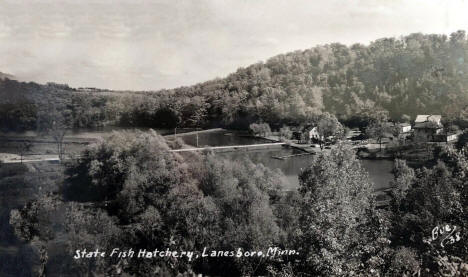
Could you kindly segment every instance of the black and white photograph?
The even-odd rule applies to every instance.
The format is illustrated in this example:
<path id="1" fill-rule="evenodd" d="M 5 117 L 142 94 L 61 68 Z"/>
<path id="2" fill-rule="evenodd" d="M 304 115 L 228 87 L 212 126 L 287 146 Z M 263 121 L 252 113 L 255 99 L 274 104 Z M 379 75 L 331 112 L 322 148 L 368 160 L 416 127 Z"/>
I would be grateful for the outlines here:
<path id="1" fill-rule="evenodd" d="M 367 276 L 376 277 L 468 277 L 468 0 L 0 0 L 0 277 L 255 277 Z"/>

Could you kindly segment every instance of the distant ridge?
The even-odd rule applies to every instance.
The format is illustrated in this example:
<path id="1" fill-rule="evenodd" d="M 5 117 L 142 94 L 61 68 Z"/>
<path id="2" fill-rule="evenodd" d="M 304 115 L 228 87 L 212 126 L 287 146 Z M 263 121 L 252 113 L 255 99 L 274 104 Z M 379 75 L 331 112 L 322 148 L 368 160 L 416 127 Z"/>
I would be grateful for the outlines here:
<path id="1" fill-rule="evenodd" d="M 0 81 L 0 102 L 16 102 L 15 106 L 10 105 L 4 114 L 14 115 L 23 114 L 25 122 L 21 123 L 17 119 L 5 121 L 16 124 L 5 128 L 27 129 L 35 125 L 35 115 L 30 112 L 42 108 L 46 114 L 48 105 L 55 105 L 56 109 L 74 116 L 74 126 L 85 127 L 116 122 L 123 125 L 144 127 L 172 128 L 176 126 L 193 127 L 200 122 L 210 127 L 227 127 L 247 129 L 252 122 L 264 122 L 277 129 L 284 125 L 291 126 L 308 125 L 319 115 L 326 112 L 334 115 L 347 126 L 365 128 L 370 121 L 385 118 L 398 122 L 405 122 L 419 115 L 440 115 L 448 121 L 460 120 L 464 126 L 468 126 L 468 41 L 465 31 L 458 31 L 449 35 L 444 35 L 415 33 L 401 38 L 381 38 L 367 45 L 355 44 L 348 46 L 338 43 L 323 45 L 275 56 L 265 61 L 242 67 L 225 77 L 188 86 L 156 91 L 113 91 L 91 87 L 71 88 L 66 84 L 49 83 L 43 84 L 21 81 Z M 24 106 L 26 102 L 35 105 L 33 109 Z"/>
<path id="2" fill-rule="evenodd" d="M 0 72 L 0 80 L 8 79 L 13 80 L 17 80 L 17 78 L 13 75 L 5 73 Z"/>

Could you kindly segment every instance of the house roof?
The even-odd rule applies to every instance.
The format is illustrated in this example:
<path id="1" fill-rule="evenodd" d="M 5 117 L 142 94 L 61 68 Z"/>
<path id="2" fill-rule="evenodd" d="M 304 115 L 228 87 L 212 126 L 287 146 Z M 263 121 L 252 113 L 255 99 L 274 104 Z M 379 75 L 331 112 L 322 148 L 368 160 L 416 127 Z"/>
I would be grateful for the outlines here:
<path id="1" fill-rule="evenodd" d="M 441 115 L 419 115 L 416 117 L 414 129 L 415 128 L 442 128 L 442 126 L 440 122 L 441 120 Z"/>
<path id="2" fill-rule="evenodd" d="M 441 115 L 417 115 L 415 122 L 416 123 L 429 122 L 433 122 L 440 123 L 441 117 Z"/>
<path id="3" fill-rule="evenodd" d="M 399 126 L 402 127 L 407 127 L 412 125 L 408 123 L 407 123 L 399 123 Z"/>

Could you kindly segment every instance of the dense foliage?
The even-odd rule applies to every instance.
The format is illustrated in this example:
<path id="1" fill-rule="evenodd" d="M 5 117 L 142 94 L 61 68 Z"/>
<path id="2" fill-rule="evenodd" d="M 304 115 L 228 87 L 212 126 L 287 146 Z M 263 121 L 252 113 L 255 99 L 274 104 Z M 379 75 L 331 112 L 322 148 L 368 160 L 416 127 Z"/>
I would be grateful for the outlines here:
<path id="1" fill-rule="evenodd" d="M 462 136 L 457 148 L 435 146 L 434 159 L 427 167 L 415 170 L 401 160 L 395 161 L 393 187 L 389 207 L 377 209 L 369 179 L 352 150 L 343 145 L 315 156 L 310 166 L 301 172 L 299 190 L 287 193 L 281 191 L 282 174 L 245 160 L 225 161 L 211 153 L 181 155 L 171 152 L 164 138 L 151 131 L 147 133 L 118 133 L 86 149 L 77 161 L 67 165 L 66 180 L 55 194 L 45 195 L 10 213 L 10 235 L 13 229 L 18 237 L 37 246 L 40 258 L 38 274 L 45 274 L 50 240 L 65 232 L 69 250 L 92 248 L 202 250 L 206 247 L 215 250 L 256 250 L 276 246 L 300 251 L 298 256 L 268 259 L 227 257 L 187 259 L 96 259 L 69 261 L 79 275 L 114 275 L 120 272 L 137 276 L 172 275 L 195 272 L 216 276 L 270 275 L 275 276 L 349 276 L 398 276 L 416 274 L 424 276 L 462 276 L 468 272 L 468 250 L 465 237 L 468 226 L 468 152 L 465 146 L 466 134 Z M 192 86 L 155 92 L 118 92 L 72 89 L 65 85 L 22 83 L 6 79 L 0 81 L 0 129 L 18 131 L 32 129 L 51 131 L 60 123 L 59 131 L 69 127 L 88 127 L 112 124 L 169 128 L 186 126 L 197 127 L 216 125 L 249 127 L 254 134 L 265 136 L 273 129 L 288 125 L 314 126 L 322 143 L 326 138 L 343 136 L 344 129 L 340 121 L 352 126 L 366 127 L 366 134 L 379 142 L 390 131 L 387 119 L 406 121 L 418 113 L 443 114 L 448 121 L 465 120 L 468 89 L 468 42 L 463 31 L 450 36 L 414 34 L 400 39 L 381 39 L 366 46 L 333 44 L 277 56 L 265 62 L 240 69 L 227 77 Z M 455 234 L 452 239 L 434 235 L 435 227 L 461 231 L 461 242 Z M 282 127 L 279 135 L 289 139 L 294 133 L 287 127 Z M 184 147 L 177 140 L 172 147 Z"/>
<path id="2" fill-rule="evenodd" d="M 329 152 L 323 152 L 313 158 L 312 164 L 301 172 L 299 190 L 285 193 L 281 189 L 284 175 L 247 160 L 228 161 L 208 152 L 203 154 L 187 153 L 182 156 L 171 151 L 162 137 L 151 131 L 146 133 L 116 132 L 108 139 L 87 148 L 78 161 L 68 164 L 67 179 L 58 194 L 49 194 L 28 203 L 22 208 L 11 212 L 10 223 L 17 236 L 38 248 L 40 268 L 34 271 L 47 272 L 49 243 L 54 237 L 67 236 L 67 252 L 72 253 L 78 249 L 148 249 L 195 250 L 200 254 L 204 248 L 211 250 L 235 251 L 240 248 L 245 251 L 264 250 L 273 247 L 296 250 L 298 255 L 269 257 L 216 257 L 141 259 L 112 257 L 71 260 L 69 255 L 65 261 L 81 275 L 106 274 L 113 277 L 118 272 L 142 276 L 202 273 L 212 276 L 321 276 L 406 276 L 417 274 L 428 276 L 462 276 L 468 272 L 468 251 L 463 239 L 467 224 L 468 195 L 466 185 L 468 162 L 465 152 L 446 147 L 438 149 L 435 155 L 436 164 L 432 168 L 412 169 L 402 160 L 395 161 L 392 200 L 387 208 L 377 208 L 371 182 L 352 149 L 348 146 L 340 144 Z M 461 232 L 452 239 L 442 236 L 434 237 L 434 228 L 448 226 Z"/>
<path id="3" fill-rule="evenodd" d="M 191 86 L 153 92 L 116 92 L 88 89 L 71 89 L 65 85 L 49 84 L 44 86 L 31 83 L 27 84 L 9 80 L 0 80 L 0 95 L 4 96 L 0 106 L 0 127 L 4 129 L 28 129 L 36 127 L 34 122 L 42 106 L 41 102 L 48 94 L 54 104 L 70 117 L 72 127 L 98 126 L 109 123 L 127 125 L 171 128 L 181 126 L 231 125 L 246 128 L 253 122 L 264 121 L 276 129 L 284 124 L 291 125 L 307 122 L 314 116 L 326 111 L 351 125 L 367 125 L 368 121 L 384 113 L 395 121 L 421 114 L 441 114 L 449 120 L 465 119 L 468 90 L 468 43 L 465 32 L 459 31 L 449 36 L 414 34 L 399 39 L 385 38 L 374 41 L 367 46 L 359 44 L 348 46 L 336 43 L 276 56 L 268 60 L 240 69 L 226 77 Z M 16 118 L 17 126 L 10 126 L 12 115 Z"/>
<path id="4" fill-rule="evenodd" d="M 301 184 L 299 191 L 302 196 L 302 205 L 299 223 L 301 234 L 298 238 L 299 249 L 302 254 L 300 268 L 305 272 L 321 276 L 335 276 L 346 275 L 352 272 L 370 274 L 371 267 L 368 260 L 374 253 L 368 250 L 380 236 L 381 225 L 373 223 L 375 214 L 372 186 L 367 174 L 351 149 L 341 146 L 329 154 L 322 154 L 312 161 L 312 165 L 299 176 Z"/>
<path id="5" fill-rule="evenodd" d="M 393 193 L 393 199 L 390 209 L 392 213 L 391 246 L 396 249 L 402 259 L 394 270 L 401 267 L 411 272 L 419 272 L 424 276 L 465 276 L 468 272 L 468 248 L 465 239 L 468 222 L 467 188 L 466 183 L 468 163 L 465 154 L 457 151 L 450 147 L 445 147 L 439 154 L 437 158 L 438 162 L 434 167 L 415 170 L 407 166 L 403 160 L 395 163 L 394 175 L 395 189 Z"/>
<path id="6" fill-rule="evenodd" d="M 122 132 L 85 150 L 80 160 L 69 165 L 66 173 L 68 178 L 62 190 L 64 199 L 55 198 L 54 204 L 67 206 L 64 227 L 67 234 L 70 253 L 83 248 L 111 249 L 117 247 L 121 249 L 164 249 L 202 251 L 205 247 L 212 250 L 262 249 L 279 245 L 286 235 L 278 225 L 277 209 L 272 203 L 282 198 L 280 191 L 282 174 L 246 160 L 235 162 L 220 160 L 211 154 L 200 156 L 195 154 L 184 157 L 171 153 L 163 138 L 153 132 L 137 134 Z M 266 271 L 266 262 L 260 258 L 237 258 L 233 257 L 201 258 L 189 261 L 185 258 L 151 259 L 90 259 L 76 260 L 74 267 L 83 275 L 93 272 L 123 271 L 138 276 L 149 276 L 166 273 L 171 276 L 179 272 L 199 271 L 215 275 L 231 275 L 260 274 Z M 51 197 L 34 201 L 22 208 L 11 213 L 11 223 L 19 237 L 26 241 L 39 240 L 44 245 L 55 234 L 50 230 Z M 285 219 L 290 215 L 282 214 Z"/>

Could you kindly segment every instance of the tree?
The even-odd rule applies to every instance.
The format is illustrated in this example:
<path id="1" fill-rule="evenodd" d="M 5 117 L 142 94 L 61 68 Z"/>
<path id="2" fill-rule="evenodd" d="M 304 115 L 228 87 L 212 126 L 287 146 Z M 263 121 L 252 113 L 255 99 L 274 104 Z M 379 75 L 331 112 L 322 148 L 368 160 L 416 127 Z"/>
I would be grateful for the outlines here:
<path id="1" fill-rule="evenodd" d="M 430 143 L 431 138 L 423 132 L 415 132 L 413 136 L 413 141 L 416 145 L 420 145 L 418 146 L 425 151 L 426 160 L 427 160 L 431 159 L 432 155 L 432 148 Z"/>
<path id="2" fill-rule="evenodd" d="M 64 150 L 64 138 L 69 128 L 69 120 L 64 112 L 59 111 L 53 104 L 49 102 L 46 106 L 48 110 L 41 110 L 38 116 L 38 120 L 37 127 L 39 133 L 42 134 L 47 135 L 52 137 L 57 148 L 57 154 L 61 162 L 63 160 Z"/>
<path id="3" fill-rule="evenodd" d="M 103 232 L 119 235 L 111 241 L 117 241 L 126 248 L 165 249 L 169 247 L 174 250 L 193 249 L 198 238 L 198 227 L 209 226 L 215 217 L 208 217 L 211 213 L 205 209 L 204 204 L 200 199 L 201 195 L 190 178 L 191 175 L 181 157 L 170 152 L 163 138 L 153 131 L 145 133 L 115 133 L 107 139 L 85 150 L 80 159 L 65 171 L 68 176 L 66 190 L 74 192 L 69 197 L 77 197 L 77 187 L 87 193 L 80 193 L 81 197 L 88 197 L 80 201 L 92 201 L 97 209 L 102 209 L 95 219 L 86 213 L 78 217 L 71 212 L 70 230 L 86 237 L 94 234 L 95 237 L 89 237 L 81 243 L 106 243 L 101 240 L 94 224 L 86 222 L 82 224 L 82 216 L 90 217 L 91 222 L 106 221 Z M 130 259 L 125 266 L 120 264 L 121 271 L 140 276 L 149 275 L 157 269 L 162 270 L 169 269 L 172 275 L 189 269 L 187 259 Z M 206 222 L 198 222 L 200 215 L 207 215 Z M 82 264 L 79 268 L 89 268 L 97 265 Z M 79 243 L 81 239 L 75 239 L 74 244 Z M 116 216 L 111 220 L 108 215 Z"/>
<path id="4" fill-rule="evenodd" d="M 467 218 L 463 216 L 466 212 L 467 194 L 466 186 L 468 162 L 464 153 L 450 146 L 444 145 L 435 149 L 435 157 L 436 165 L 429 169 L 424 167 L 416 170 L 411 169 L 402 161 L 395 161 L 394 173 L 395 177 L 393 182 L 395 186 L 392 192 L 393 201 L 390 208 L 392 219 L 391 235 L 392 247 L 396 250 L 389 273 L 398 274 L 393 270 L 406 269 L 412 272 L 418 271 L 429 276 L 463 276 L 466 265 L 466 258 L 468 254 L 468 247 L 457 239 L 457 232 L 464 230 L 468 225 Z M 445 245 L 440 243 L 445 239 Z M 447 230 L 454 230 L 453 234 Z M 450 235 L 454 235 L 451 241 Z"/>
<path id="5" fill-rule="evenodd" d="M 299 176 L 300 182 L 299 191 L 303 197 L 301 212 L 300 225 L 301 234 L 298 239 L 298 246 L 301 254 L 302 268 L 306 272 L 319 275 L 338 276 L 362 270 L 361 266 L 365 256 L 361 251 L 376 241 L 380 241 L 379 227 L 373 225 L 379 220 L 373 220 L 373 214 L 374 200 L 371 183 L 367 174 L 361 166 L 360 162 L 356 159 L 354 151 L 343 145 L 339 145 L 336 149 L 332 149 L 329 155 L 321 154 L 314 159 L 311 166 L 303 171 Z"/>
<path id="6" fill-rule="evenodd" d="M 395 204 L 393 205 L 399 206 L 401 202 L 405 199 L 407 193 L 410 188 L 415 180 L 415 174 L 414 170 L 407 165 L 406 161 L 398 159 L 394 160 L 394 165 L 392 171 L 394 178 L 391 182 L 392 190 L 392 198 Z"/>
<path id="7" fill-rule="evenodd" d="M 55 237 L 55 231 L 53 227 L 53 214 L 57 208 L 59 202 L 57 198 L 51 194 L 35 201 L 28 202 L 22 209 L 13 209 L 10 214 L 10 224 L 12 226 L 17 237 L 24 241 L 32 244 L 39 252 L 39 262 L 38 276 L 45 277 L 47 274 L 46 266 L 48 261 L 48 242 Z"/>
<path id="8" fill-rule="evenodd" d="M 192 126 L 197 127 L 201 127 L 205 122 L 207 115 L 207 111 L 209 107 L 209 106 L 202 97 L 195 97 L 191 99 L 190 100 L 189 104 L 184 107 L 183 116 L 187 119 L 187 123 Z"/>
<path id="9" fill-rule="evenodd" d="M 251 123 L 249 127 L 250 131 L 256 136 L 261 136 L 266 137 L 270 135 L 271 134 L 271 130 L 269 124 L 267 123 Z"/>
<path id="10" fill-rule="evenodd" d="M 189 109 L 191 114 L 188 118 L 188 123 L 196 128 L 196 144 L 197 148 L 199 146 L 199 142 L 198 129 L 203 125 L 207 115 L 208 104 L 202 99 L 199 98 L 201 97 L 196 97 L 198 98 L 192 99 L 191 98 L 190 105 L 185 108 Z"/>
<path id="11" fill-rule="evenodd" d="M 175 128 L 179 127 L 182 121 L 181 113 L 180 112 L 179 107 L 172 107 L 168 105 L 166 106 L 160 107 L 155 113 L 154 117 L 156 122 L 158 122 L 158 125 L 164 128 Z"/>
<path id="12" fill-rule="evenodd" d="M 20 155 L 20 158 L 22 164 L 23 160 L 24 155 L 30 151 L 32 147 L 32 143 L 28 140 L 24 140 L 24 141 L 19 142 L 17 146 L 18 151 Z"/>
<path id="13" fill-rule="evenodd" d="M 256 165 L 248 160 L 230 161 L 221 159 L 214 155 L 208 155 L 203 159 L 201 171 L 200 186 L 206 201 L 212 202 L 215 208 L 217 219 L 211 237 L 207 242 L 216 249 L 234 250 L 241 248 L 245 250 L 264 249 L 278 244 L 281 232 L 272 202 L 280 196 L 282 173 L 272 171 L 262 165 Z M 226 257 L 228 258 L 210 259 L 201 261 L 208 270 L 206 274 L 215 276 L 225 274 L 245 276 L 250 275 L 264 275 L 268 262 L 259 257 L 241 258 Z"/>
<path id="14" fill-rule="evenodd" d="M 317 122 L 317 132 L 319 136 L 319 140 L 321 149 L 323 149 L 323 145 L 324 141 L 330 137 L 332 137 L 341 138 L 344 134 L 344 128 L 335 116 L 328 113 L 323 113 L 325 114 L 320 115 Z"/>
<path id="15" fill-rule="evenodd" d="M 375 120 L 370 123 L 365 132 L 368 137 L 373 138 L 379 143 L 379 148 L 381 152 L 382 149 L 382 139 L 392 134 L 393 132 L 393 127 L 387 122 L 385 121 Z"/>
<path id="16" fill-rule="evenodd" d="M 463 216 L 462 198 L 459 189 L 459 180 L 453 176 L 451 171 L 443 162 L 439 162 L 434 168 L 418 170 L 414 178 L 399 178 L 400 183 L 412 183 L 405 193 L 396 193 L 397 199 L 402 198 L 393 209 L 394 216 L 392 231 L 392 242 L 395 247 L 406 247 L 415 250 L 421 261 L 421 267 L 431 275 L 435 275 L 441 265 L 437 265 L 440 258 L 446 258 L 452 256 L 457 257 L 466 257 L 466 246 L 462 243 L 454 244 L 447 247 L 441 246 L 440 241 L 433 241 L 433 232 L 435 227 L 442 226 L 450 226 L 450 228 L 463 228 L 466 224 L 466 220 Z M 410 171 L 409 174 L 403 174 L 411 177 Z M 407 186 L 403 184 L 399 187 Z"/>
<path id="17" fill-rule="evenodd" d="M 67 131 L 65 123 L 60 119 L 56 118 L 52 123 L 52 125 L 49 130 L 49 132 L 54 140 L 57 146 L 57 150 L 59 159 L 61 162 L 63 159 L 64 152 L 63 143 L 64 138 Z"/>
<path id="18" fill-rule="evenodd" d="M 248 251 L 277 245 L 281 234 L 275 208 L 272 203 L 280 198 L 282 173 L 272 171 L 262 165 L 256 165 L 247 160 L 227 161 L 208 153 L 204 156 L 195 154 L 183 158 L 170 152 L 163 138 L 153 132 L 132 134 L 122 131 L 86 150 L 78 161 L 67 170 L 68 180 L 68 190 L 75 186 L 90 186 L 89 198 L 80 201 L 92 201 L 94 208 L 98 209 L 98 213 L 89 213 L 77 206 L 69 211 L 69 231 L 75 233 L 70 247 L 93 245 L 110 245 L 107 238 L 125 248 L 163 249 L 167 248 L 183 250 L 192 249 L 201 251 L 204 247 L 211 249 L 236 250 L 240 248 Z M 122 272 L 142 276 L 167 270 L 173 275 L 192 270 L 211 275 L 221 275 L 229 272 L 233 275 L 252 275 L 266 273 L 266 268 L 270 263 L 259 257 L 240 258 L 230 257 L 201 258 L 190 261 L 186 259 L 129 259 L 118 266 Z M 78 265 L 83 273 L 103 269 L 105 264 L 83 262 Z M 102 220 L 100 227 L 94 225 Z M 284 221 L 288 220 L 287 215 L 283 215 Z"/>
<path id="19" fill-rule="evenodd" d="M 468 141 L 468 131 L 464 130 L 463 133 L 461 133 L 457 140 L 456 145 L 459 150 L 463 149 L 463 147 L 465 147 Z"/>
<path id="20" fill-rule="evenodd" d="M 399 247 L 395 252 L 392 258 L 390 265 L 389 272 L 395 276 L 415 276 L 415 274 L 420 274 L 422 264 L 421 266 L 419 259 L 419 255 L 413 249 L 405 247 Z"/>
<path id="21" fill-rule="evenodd" d="M 125 246 L 121 244 L 120 238 L 122 238 L 121 234 L 122 230 L 116 225 L 115 218 L 111 218 L 106 212 L 100 209 L 94 210 L 79 203 L 71 203 L 66 210 L 65 229 L 68 235 L 67 244 L 67 250 L 75 256 L 77 250 L 88 249 L 97 249 L 110 251 L 115 248 L 126 250 Z M 95 272 L 103 273 L 112 269 L 114 274 L 122 271 L 123 265 L 128 263 L 127 259 L 107 256 L 103 259 L 99 258 L 89 259 L 75 259 L 74 261 L 81 276 L 86 276 L 93 277 Z"/>
<path id="22" fill-rule="evenodd" d="M 283 139 L 288 140 L 292 138 L 292 134 L 293 134 L 291 130 L 288 126 L 282 126 L 284 127 L 280 128 L 279 133 L 280 138 Z"/>
<path id="23" fill-rule="evenodd" d="M 394 137 L 393 138 L 389 143 L 387 147 L 388 151 L 393 153 L 394 158 L 400 158 L 403 156 L 404 152 L 404 150 L 409 148 L 409 144 L 408 146 L 407 144 L 404 137 L 402 136 L 398 136 L 398 135 Z"/>

